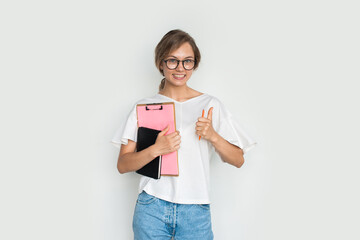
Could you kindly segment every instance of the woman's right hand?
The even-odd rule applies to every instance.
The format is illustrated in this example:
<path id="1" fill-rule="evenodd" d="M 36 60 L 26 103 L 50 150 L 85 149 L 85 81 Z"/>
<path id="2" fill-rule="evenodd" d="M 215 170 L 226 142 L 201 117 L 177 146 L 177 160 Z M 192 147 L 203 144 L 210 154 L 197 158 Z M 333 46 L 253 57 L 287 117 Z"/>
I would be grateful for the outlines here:
<path id="1" fill-rule="evenodd" d="M 154 145 L 154 148 L 157 154 L 155 155 L 165 155 L 178 150 L 180 147 L 181 140 L 181 136 L 179 135 L 179 131 L 176 131 L 170 134 L 166 135 L 165 136 L 166 133 L 169 129 L 169 124 L 167 127 L 158 134 L 156 141 Z"/>

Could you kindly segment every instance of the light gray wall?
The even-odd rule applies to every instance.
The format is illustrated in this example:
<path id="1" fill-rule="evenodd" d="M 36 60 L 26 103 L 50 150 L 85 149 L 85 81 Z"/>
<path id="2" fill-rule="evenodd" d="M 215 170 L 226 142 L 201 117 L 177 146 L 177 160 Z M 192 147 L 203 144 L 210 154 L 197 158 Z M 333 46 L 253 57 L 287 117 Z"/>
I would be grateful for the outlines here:
<path id="1" fill-rule="evenodd" d="M 136 100 L 156 93 L 161 77 L 154 65 L 154 48 L 163 35 L 171 29 L 179 28 L 191 34 L 197 42 L 203 57 L 200 67 L 188 82 L 190 87 L 216 96 L 221 99 L 237 119 L 258 142 L 258 146 L 245 155 L 245 165 L 237 169 L 216 159 L 211 166 L 211 191 L 213 228 L 216 239 L 276 240 L 331 239 L 359 239 L 358 223 L 359 209 L 359 96 L 359 6 L 353 1 L 196 1 L 192 0 L 174 1 L 42 1 L 5 1 L 0 4 L 1 152 L 0 182 L 1 190 L 0 239 L 77 239 L 111 240 L 132 238 L 131 224 L 139 177 L 134 173 L 120 175 L 115 167 L 119 151 L 108 143 Z"/>

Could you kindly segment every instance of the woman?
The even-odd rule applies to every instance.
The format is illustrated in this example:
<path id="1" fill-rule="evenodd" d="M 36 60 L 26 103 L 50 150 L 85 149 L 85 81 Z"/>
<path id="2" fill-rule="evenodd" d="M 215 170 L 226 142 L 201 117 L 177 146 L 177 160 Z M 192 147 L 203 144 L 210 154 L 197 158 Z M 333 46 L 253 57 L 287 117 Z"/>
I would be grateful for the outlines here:
<path id="1" fill-rule="evenodd" d="M 158 69 L 163 76 L 158 92 L 155 96 L 144 98 L 135 103 L 123 127 L 119 128 L 112 141 L 116 146 L 121 147 L 117 167 L 120 173 L 136 171 L 158 156 L 178 151 L 179 176 L 162 176 L 157 180 L 143 176 L 140 178 L 139 193 L 134 213 L 133 222 L 134 239 L 154 239 L 159 240 L 166 239 L 193 240 L 198 239 L 205 240 L 213 238 L 210 210 L 209 186 L 209 161 L 213 153 L 217 152 L 223 161 L 239 168 L 244 162 L 243 154 L 256 144 L 241 128 L 232 118 L 230 113 L 216 97 L 192 89 L 187 84 L 193 72 L 198 67 L 201 57 L 200 52 L 192 37 L 184 31 L 178 30 L 172 30 L 165 35 L 158 44 L 155 50 L 155 63 Z M 173 101 L 175 105 L 176 125 L 177 131 L 166 135 L 168 127 L 162 130 L 158 135 L 155 144 L 141 151 L 136 152 L 137 128 L 136 105 L 142 103 L 168 102 Z M 202 117 L 203 108 L 208 115 Z"/>

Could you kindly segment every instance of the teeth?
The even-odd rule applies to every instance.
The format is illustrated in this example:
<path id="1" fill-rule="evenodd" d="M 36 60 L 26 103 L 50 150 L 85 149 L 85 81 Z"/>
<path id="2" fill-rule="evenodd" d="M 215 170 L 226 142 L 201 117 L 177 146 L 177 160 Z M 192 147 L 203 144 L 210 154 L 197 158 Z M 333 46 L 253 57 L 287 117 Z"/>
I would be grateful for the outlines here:
<path id="1" fill-rule="evenodd" d="M 186 75 L 176 75 L 174 74 L 175 77 L 184 77 Z"/>

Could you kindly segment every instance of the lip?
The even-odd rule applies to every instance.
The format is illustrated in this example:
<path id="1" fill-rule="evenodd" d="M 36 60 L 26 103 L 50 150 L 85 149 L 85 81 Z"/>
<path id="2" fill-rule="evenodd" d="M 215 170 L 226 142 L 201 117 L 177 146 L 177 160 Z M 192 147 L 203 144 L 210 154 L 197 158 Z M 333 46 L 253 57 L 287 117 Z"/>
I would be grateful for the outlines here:
<path id="1" fill-rule="evenodd" d="M 182 80 L 186 78 L 186 74 L 172 74 L 173 78 L 177 80 Z M 174 75 L 184 75 L 184 77 L 180 78 L 179 78 Z"/>

